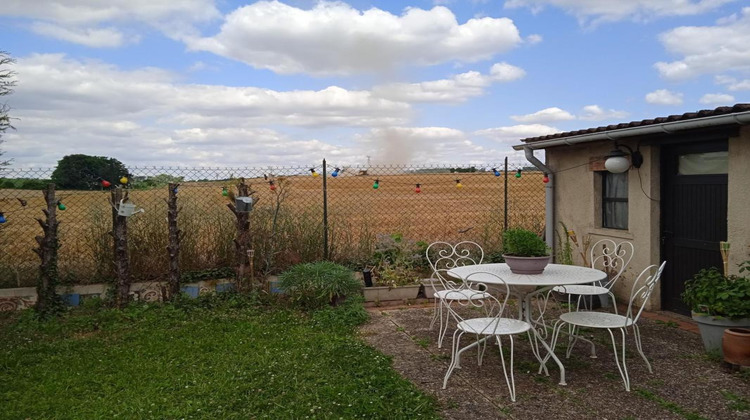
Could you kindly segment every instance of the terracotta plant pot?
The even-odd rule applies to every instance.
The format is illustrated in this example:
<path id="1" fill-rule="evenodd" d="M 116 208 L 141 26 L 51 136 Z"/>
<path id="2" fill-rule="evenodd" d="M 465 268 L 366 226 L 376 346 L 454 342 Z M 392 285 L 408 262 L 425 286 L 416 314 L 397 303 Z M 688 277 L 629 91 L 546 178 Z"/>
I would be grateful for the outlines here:
<path id="1" fill-rule="evenodd" d="M 728 363 L 743 366 L 750 366 L 750 329 L 746 328 L 727 328 L 724 332 L 722 340 L 722 345 L 724 360 Z"/>
<path id="2" fill-rule="evenodd" d="M 551 256 L 535 257 L 523 257 L 507 255 L 503 255 L 506 263 L 514 274 L 541 274 L 546 266 L 550 261 L 552 257 Z"/>

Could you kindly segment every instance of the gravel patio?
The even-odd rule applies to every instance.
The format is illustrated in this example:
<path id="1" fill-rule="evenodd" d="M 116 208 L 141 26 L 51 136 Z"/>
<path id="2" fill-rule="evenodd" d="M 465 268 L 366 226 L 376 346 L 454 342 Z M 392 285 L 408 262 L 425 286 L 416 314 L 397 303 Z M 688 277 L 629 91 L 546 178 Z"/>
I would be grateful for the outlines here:
<path id="1" fill-rule="evenodd" d="M 371 321 L 360 329 L 362 337 L 375 348 L 392 357 L 395 369 L 441 403 L 443 418 L 452 419 L 536 418 L 559 419 L 750 419 L 750 369 L 733 369 L 719 359 L 705 354 L 700 339 L 689 318 L 667 313 L 651 314 L 639 320 L 645 353 L 652 363 L 654 373 L 650 374 L 635 349 L 632 334 L 628 334 L 627 359 L 632 391 L 626 392 L 614 361 L 610 339 L 606 331 L 586 331 L 596 344 L 598 358 L 590 359 L 588 346 L 584 343 L 577 344 L 569 360 L 564 359 L 564 342 L 559 344 L 556 353 L 561 356 L 566 368 L 567 387 L 558 385 L 559 371 L 554 363 L 548 364 L 551 376 L 537 375 L 538 363 L 532 354 L 526 336 L 519 336 L 516 342 L 515 358 L 516 402 L 511 402 L 503 376 L 497 345 L 488 348 L 483 367 L 478 369 L 474 350 L 466 352 L 462 358 L 462 369 L 457 369 L 451 377 L 446 390 L 440 388 L 450 360 L 450 331 L 441 350 L 437 348 L 437 327 L 429 330 L 432 308 L 430 302 L 406 307 L 370 307 Z M 555 304 L 548 309 L 548 319 L 553 319 L 562 309 Z"/>

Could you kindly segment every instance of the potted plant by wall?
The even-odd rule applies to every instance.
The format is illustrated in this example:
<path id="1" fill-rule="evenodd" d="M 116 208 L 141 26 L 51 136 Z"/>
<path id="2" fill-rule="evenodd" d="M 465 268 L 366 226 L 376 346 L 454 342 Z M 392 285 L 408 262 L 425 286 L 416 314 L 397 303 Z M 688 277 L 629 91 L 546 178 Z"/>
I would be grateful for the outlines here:
<path id="1" fill-rule="evenodd" d="M 698 325 L 706 351 L 722 351 L 722 339 L 725 329 L 730 328 L 746 329 L 750 327 L 750 264 L 750 260 L 740 264 L 740 273 L 748 273 L 743 276 L 732 275 L 726 276 L 715 267 L 700 270 L 693 278 L 685 283 L 685 290 L 682 294 L 682 300 L 690 307 L 693 319 Z"/>
<path id="2" fill-rule="evenodd" d="M 511 271 L 517 274 L 541 274 L 551 259 L 550 249 L 544 241 L 535 233 L 529 230 L 521 228 L 508 229 L 503 234 L 503 256 Z"/>
<path id="3" fill-rule="evenodd" d="M 375 247 L 373 272 L 375 283 L 375 287 L 365 287 L 363 291 L 366 302 L 379 301 L 416 299 L 422 286 L 420 280 L 425 277 L 423 272 L 425 244 L 405 238 L 399 232 L 389 235 L 378 235 Z"/>

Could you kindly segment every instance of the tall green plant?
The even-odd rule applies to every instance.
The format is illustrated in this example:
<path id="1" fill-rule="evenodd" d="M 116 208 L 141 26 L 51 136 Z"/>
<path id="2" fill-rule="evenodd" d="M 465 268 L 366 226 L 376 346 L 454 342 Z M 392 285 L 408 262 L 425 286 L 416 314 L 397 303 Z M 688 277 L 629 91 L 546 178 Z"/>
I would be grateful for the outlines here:
<path id="1" fill-rule="evenodd" d="M 503 233 L 503 244 L 505 254 L 514 256 L 529 257 L 540 257 L 549 255 L 549 248 L 545 242 L 534 232 L 521 228 L 510 229 Z"/>
<path id="2" fill-rule="evenodd" d="M 682 294 L 683 301 L 695 312 L 714 316 L 730 318 L 750 318 L 750 276 L 738 276 L 734 275 L 726 276 L 715 267 L 701 270 L 685 283 L 685 290 Z M 740 273 L 748 272 L 750 274 L 750 260 L 740 263 Z"/>
<path id="3" fill-rule="evenodd" d="M 359 293 L 361 286 L 360 282 L 355 279 L 352 271 L 341 265 L 327 261 L 299 264 L 292 267 L 279 276 L 279 287 L 295 302 L 305 308 L 310 309 L 322 307 L 328 304 L 333 305 L 341 298 Z"/>

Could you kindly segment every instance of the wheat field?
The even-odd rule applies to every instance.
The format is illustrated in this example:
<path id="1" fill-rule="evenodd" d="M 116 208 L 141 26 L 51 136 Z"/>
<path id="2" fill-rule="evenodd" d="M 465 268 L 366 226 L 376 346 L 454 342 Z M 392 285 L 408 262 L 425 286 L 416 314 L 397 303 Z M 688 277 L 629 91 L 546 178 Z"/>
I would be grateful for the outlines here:
<path id="1" fill-rule="evenodd" d="M 366 175 L 344 173 L 326 179 L 329 259 L 351 265 L 364 264 L 371 255 L 377 235 L 400 233 L 406 238 L 428 242 L 439 240 L 475 240 L 489 252 L 499 249 L 505 218 L 505 179 L 488 172 L 471 173 L 413 173 Z M 271 178 L 276 189 L 272 191 L 268 180 L 261 177 L 247 178 L 256 202 L 251 214 L 255 269 L 266 274 L 279 271 L 295 263 L 324 258 L 323 177 L 297 175 Z M 109 191 L 62 191 L 55 195 L 68 208 L 57 212 L 60 228 L 59 270 L 62 283 L 83 284 L 101 281 L 111 276 L 112 239 L 110 235 L 112 216 Z M 196 272 L 233 265 L 234 216 L 226 207 L 230 199 L 222 194 L 222 187 L 233 191 L 236 181 L 183 182 L 178 189 L 179 223 L 183 233 L 181 266 L 184 272 Z M 0 288 L 34 285 L 39 259 L 31 250 L 36 246 L 34 237 L 43 233 L 35 219 L 43 216 L 41 209 L 46 208 L 41 191 L 0 189 L 0 209 L 8 220 L 0 226 Z M 145 211 L 128 219 L 131 266 L 135 279 L 156 279 L 164 276 L 167 268 L 166 186 L 147 190 L 128 189 L 130 200 Z M 541 233 L 544 221 L 544 186 L 541 172 L 528 172 L 520 178 L 509 177 L 507 181 L 507 226 L 522 226 Z M 422 192 L 414 192 L 418 183 Z M 378 189 L 372 188 L 377 179 Z"/>

